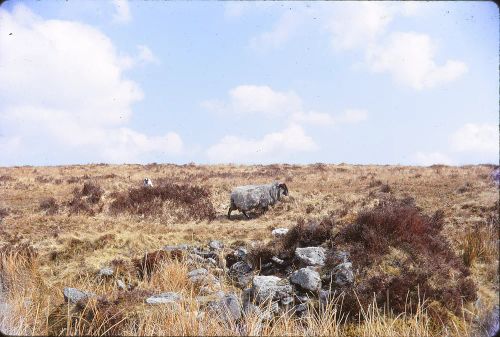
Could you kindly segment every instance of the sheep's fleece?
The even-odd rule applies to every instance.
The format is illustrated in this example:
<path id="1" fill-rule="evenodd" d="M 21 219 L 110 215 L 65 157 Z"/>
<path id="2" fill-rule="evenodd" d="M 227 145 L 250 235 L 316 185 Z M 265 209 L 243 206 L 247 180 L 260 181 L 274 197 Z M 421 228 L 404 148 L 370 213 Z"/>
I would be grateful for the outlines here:
<path id="1" fill-rule="evenodd" d="M 271 205 L 274 205 L 280 198 L 282 193 L 288 196 L 288 190 L 285 184 L 281 184 L 277 182 L 271 184 L 261 185 L 251 185 L 236 187 L 231 194 L 231 209 L 237 209 L 243 212 L 245 212 L 255 208 L 266 209 Z"/>

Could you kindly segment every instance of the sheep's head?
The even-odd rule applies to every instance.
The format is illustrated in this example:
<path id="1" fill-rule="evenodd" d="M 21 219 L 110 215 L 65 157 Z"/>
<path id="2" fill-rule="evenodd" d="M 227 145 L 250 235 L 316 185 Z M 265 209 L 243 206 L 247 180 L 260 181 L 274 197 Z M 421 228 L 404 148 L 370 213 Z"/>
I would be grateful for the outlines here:
<path id="1" fill-rule="evenodd" d="M 285 183 L 279 183 L 278 186 L 279 190 L 284 194 L 282 195 L 288 196 L 288 189 Z"/>

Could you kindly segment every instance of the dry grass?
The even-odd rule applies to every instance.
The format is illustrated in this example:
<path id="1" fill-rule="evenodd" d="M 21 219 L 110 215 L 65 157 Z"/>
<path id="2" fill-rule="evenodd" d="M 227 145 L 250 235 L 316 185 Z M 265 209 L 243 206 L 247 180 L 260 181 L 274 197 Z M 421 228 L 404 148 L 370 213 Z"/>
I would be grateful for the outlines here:
<path id="1" fill-rule="evenodd" d="M 327 218 L 334 218 L 339 229 L 354 223 L 363 210 L 374 208 L 390 196 L 400 199 L 411 198 L 426 215 L 443 209 L 442 235 L 451 243 L 451 248 L 470 267 L 471 275 L 478 287 L 478 300 L 462 309 L 480 320 L 498 301 L 498 190 L 488 177 L 492 167 L 487 165 L 459 167 L 439 166 L 424 168 L 402 166 L 300 165 L 237 166 L 157 165 L 128 165 L 116 166 L 99 164 L 52 167 L 24 167 L 0 168 L 0 228 L 2 295 L 9 309 L 0 311 L 0 329 L 6 333 L 29 335 L 64 334 L 187 335 L 232 335 L 260 331 L 265 335 L 366 335 L 437 335 L 441 334 L 474 335 L 475 322 L 458 316 L 442 326 L 431 325 L 432 315 L 440 303 L 424 300 L 397 315 L 386 312 L 375 303 L 363 308 L 359 323 L 348 322 L 340 309 L 343 297 L 335 298 L 329 308 L 301 319 L 288 314 L 261 325 L 251 316 L 244 318 L 245 330 L 224 324 L 209 315 L 199 317 L 200 308 L 194 299 L 200 290 L 187 285 L 187 265 L 180 259 L 168 257 L 155 264 L 150 277 L 141 277 L 133 261 L 168 244 L 188 243 L 200 244 L 212 239 L 223 240 L 226 245 L 270 240 L 273 227 L 291 227 L 301 220 L 304 225 Z M 114 212 L 109 209 L 118 196 L 140 187 L 145 177 L 171 184 L 197 186 L 211 193 L 207 198 L 215 212 L 212 221 L 179 217 L 179 211 L 186 208 L 164 200 L 159 215 L 146 216 L 133 212 Z M 267 183 L 273 180 L 287 182 L 291 195 L 265 213 L 248 220 L 235 212 L 234 220 L 226 220 L 230 191 L 234 186 L 255 183 Z M 143 305 L 145 295 L 162 291 L 180 291 L 186 298 L 179 313 Z M 62 288 L 71 286 L 105 296 L 103 300 L 88 303 L 87 307 L 76 309 L 63 303 Z M 97 268 L 113 264 L 121 268 L 118 274 L 108 281 L 96 277 Z M 392 249 L 378 267 L 391 270 L 390 258 L 399 261 L 403 252 Z M 330 228 L 326 225 L 297 240 L 318 240 Z M 133 284 L 133 291 L 120 292 L 113 283 L 119 277 Z M 223 289 L 236 292 L 229 282 L 223 282 Z M 146 260 L 144 271 L 147 275 L 149 266 Z"/>

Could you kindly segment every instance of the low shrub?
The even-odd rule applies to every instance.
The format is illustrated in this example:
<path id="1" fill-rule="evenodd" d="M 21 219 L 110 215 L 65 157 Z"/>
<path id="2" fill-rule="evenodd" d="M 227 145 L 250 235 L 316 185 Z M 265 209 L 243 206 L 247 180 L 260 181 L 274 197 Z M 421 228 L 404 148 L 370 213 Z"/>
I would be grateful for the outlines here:
<path id="1" fill-rule="evenodd" d="M 40 201 L 39 206 L 40 210 L 44 211 L 49 215 L 53 215 L 57 213 L 59 209 L 59 205 L 57 203 L 56 199 L 52 197 L 50 197 L 44 199 Z"/>
<path id="2" fill-rule="evenodd" d="M 95 205 L 99 203 L 103 194 L 104 194 L 104 191 L 97 183 L 90 181 L 84 183 L 83 187 L 81 189 L 75 188 L 73 191 L 73 198 L 68 202 L 69 210 L 70 214 L 84 214 L 92 216 L 102 209 L 102 206 L 97 208 Z"/>
<path id="3" fill-rule="evenodd" d="M 431 216 L 425 215 L 412 203 L 389 198 L 373 209 L 361 212 L 354 223 L 341 229 L 338 236 L 333 241 L 333 246 L 341 246 L 349 252 L 355 269 L 360 270 L 354 289 L 356 293 L 348 292 L 345 301 L 345 308 L 356 316 L 359 312 L 359 304 L 366 308 L 375 299 L 378 305 L 388 305 L 393 312 L 400 313 L 408 309 L 415 309 L 420 297 L 438 301 L 442 306 L 456 315 L 461 316 L 462 302 L 475 301 L 477 288 L 469 277 L 470 271 L 453 251 L 441 231 L 444 220 L 444 214 L 441 210 Z M 391 259 L 394 249 L 405 257 L 398 260 Z M 381 268 L 385 264 L 393 264 L 388 268 Z M 448 316 L 444 315 L 441 319 L 446 320 Z"/>
<path id="4" fill-rule="evenodd" d="M 117 194 L 110 206 L 110 211 L 114 214 L 126 212 L 134 214 L 149 216 L 161 215 L 163 211 L 163 203 L 167 201 L 173 204 L 178 209 L 171 211 L 172 215 L 177 210 L 176 216 L 180 220 L 186 220 L 190 219 L 199 220 L 214 220 L 216 213 L 215 209 L 210 199 L 212 193 L 205 187 L 193 186 L 186 184 L 181 185 L 168 182 L 164 182 L 152 187 L 143 187 L 131 189 L 127 192 Z"/>

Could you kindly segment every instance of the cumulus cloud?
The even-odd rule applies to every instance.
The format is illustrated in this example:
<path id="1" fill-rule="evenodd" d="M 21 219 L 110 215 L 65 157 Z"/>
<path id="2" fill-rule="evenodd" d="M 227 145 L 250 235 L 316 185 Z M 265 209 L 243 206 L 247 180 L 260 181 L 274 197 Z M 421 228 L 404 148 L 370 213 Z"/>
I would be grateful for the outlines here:
<path id="1" fill-rule="evenodd" d="M 359 110 L 349 109 L 338 115 L 332 116 L 331 114 L 313 111 L 303 112 L 298 112 L 291 115 L 291 120 L 295 122 L 300 123 L 323 126 L 330 126 L 336 124 L 351 124 L 358 123 L 364 121 L 368 118 L 368 113 L 364 110 Z"/>
<path id="2" fill-rule="evenodd" d="M 129 5 L 128 0 L 113 0 L 113 4 L 115 8 L 115 12 L 113 15 L 113 21 L 117 23 L 126 23 L 130 22 L 132 18 Z"/>
<path id="3" fill-rule="evenodd" d="M 462 62 L 455 60 L 447 60 L 444 64 L 440 66 L 435 63 L 434 58 L 436 50 L 436 46 L 428 35 L 411 32 L 397 32 L 391 34 L 385 44 L 375 46 L 367 50 L 367 63 L 373 72 L 386 72 L 390 73 L 396 82 L 413 87 L 415 89 L 431 88 L 441 84 L 455 80 L 467 71 L 467 66 Z"/>
<path id="4" fill-rule="evenodd" d="M 282 131 L 270 133 L 264 136 L 260 139 L 247 139 L 236 136 L 227 136 L 223 138 L 216 144 L 210 147 L 206 152 L 207 157 L 211 162 L 222 163 L 269 163 L 278 162 L 287 158 L 292 154 L 300 152 L 308 152 L 317 150 L 318 148 L 312 138 L 306 135 L 302 127 L 296 124 L 292 124 Z"/>
<path id="5" fill-rule="evenodd" d="M 291 120 L 298 123 L 302 123 L 314 125 L 321 125 L 325 126 L 328 125 L 332 125 L 335 123 L 335 119 L 329 114 L 320 112 L 312 111 L 305 112 L 299 111 L 300 112 L 292 113 Z"/>
<path id="6" fill-rule="evenodd" d="M 159 59 L 155 56 L 149 47 L 144 45 L 138 45 L 137 47 L 138 51 L 137 60 L 141 63 L 159 63 Z"/>
<path id="7" fill-rule="evenodd" d="M 300 13 L 287 11 L 281 16 L 270 31 L 264 32 L 254 37 L 252 37 L 249 43 L 250 47 L 257 51 L 261 51 L 269 49 L 277 48 L 285 44 L 294 34 L 300 26 L 303 19 L 302 15 Z"/>
<path id="8" fill-rule="evenodd" d="M 0 81 L 0 120 L 3 148 L 15 145 L 19 151 L 43 152 L 47 142 L 57 146 L 50 151 L 71 150 L 92 153 L 92 157 L 81 159 L 95 161 L 136 160 L 144 153 L 158 152 L 175 154 L 182 150 L 182 142 L 178 134 L 172 133 L 157 137 L 151 137 L 125 127 L 132 114 L 132 104 L 142 99 L 144 95 L 137 83 L 124 78 L 124 70 L 131 65 L 125 57 L 120 57 L 110 39 L 93 27 L 76 22 L 57 20 L 45 20 L 35 15 L 23 5 L 18 5 L 10 12 L 0 9 L 0 41 L 2 77 Z M 10 159 L 3 156 L 3 163 Z"/>
<path id="9" fill-rule="evenodd" d="M 426 166 L 430 166 L 435 164 L 452 165 L 456 165 L 455 161 L 446 155 L 440 152 L 431 152 L 427 153 L 423 152 L 417 152 L 417 153 L 413 155 L 413 160 L 416 165 Z"/>
<path id="10" fill-rule="evenodd" d="M 240 115 L 259 114 L 270 117 L 285 117 L 290 122 L 297 124 L 305 124 L 325 126 L 329 126 L 342 123 L 355 123 L 363 121 L 367 119 L 367 112 L 363 110 L 350 109 L 337 116 L 322 112 L 310 110 L 304 111 L 302 99 L 293 91 L 282 92 L 265 85 L 240 85 L 228 91 L 228 100 L 222 100 L 216 99 L 203 101 L 201 104 L 202 107 L 213 112 L 224 114 Z"/>
<path id="11" fill-rule="evenodd" d="M 282 92 L 276 91 L 265 85 L 260 86 L 256 85 L 239 85 L 228 92 L 229 99 L 225 101 L 217 100 L 208 100 L 201 103 L 202 107 L 215 112 L 225 113 L 248 114 L 253 114 L 257 113 L 272 116 L 276 116 L 300 110 L 302 103 L 300 98 L 293 92 Z"/>
<path id="12" fill-rule="evenodd" d="M 395 13 L 391 6 L 381 2 L 349 2 L 345 3 L 341 2 L 332 6 L 324 5 L 327 15 L 325 27 L 331 34 L 331 42 L 334 49 L 339 50 L 346 50 L 361 47 L 375 42 L 377 37 L 384 32 L 387 26 L 392 20 Z"/>
<path id="13" fill-rule="evenodd" d="M 481 124 L 467 123 L 451 135 L 451 142 L 453 150 L 460 152 L 474 152 L 495 154 L 498 155 L 499 151 L 499 129 L 498 125 L 490 124 Z"/>
<path id="14" fill-rule="evenodd" d="M 374 73 L 389 73 L 397 84 L 411 87 L 417 90 L 433 88 L 454 81 L 467 72 L 467 65 L 460 60 L 448 59 L 442 64 L 438 64 L 435 60 L 435 56 L 438 49 L 437 43 L 428 35 L 414 32 L 390 32 L 390 25 L 397 17 L 419 16 L 423 12 L 423 5 L 416 2 L 403 2 L 349 1 L 347 2 L 331 2 L 315 4 L 302 8 L 297 7 L 292 11 L 285 11 L 276 22 L 273 28 L 251 38 L 250 45 L 258 51 L 281 46 L 292 39 L 297 32 L 308 29 L 327 32 L 333 49 L 337 52 L 352 50 L 360 51 L 363 56 L 366 69 Z"/>

